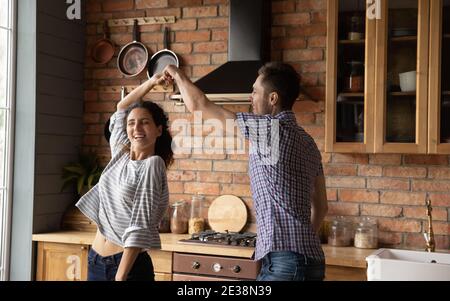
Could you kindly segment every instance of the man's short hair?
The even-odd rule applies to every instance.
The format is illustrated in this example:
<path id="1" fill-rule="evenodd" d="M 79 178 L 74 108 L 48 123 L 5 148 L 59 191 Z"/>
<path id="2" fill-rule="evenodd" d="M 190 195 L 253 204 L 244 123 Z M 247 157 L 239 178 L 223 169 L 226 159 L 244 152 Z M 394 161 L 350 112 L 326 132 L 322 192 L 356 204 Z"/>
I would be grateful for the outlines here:
<path id="1" fill-rule="evenodd" d="M 300 93 L 300 76 L 297 72 L 291 65 L 279 62 L 269 62 L 259 69 L 258 74 L 263 76 L 262 83 L 266 93 L 270 93 L 275 92 L 279 95 L 281 104 L 281 109 L 286 110 L 291 110 Z"/>

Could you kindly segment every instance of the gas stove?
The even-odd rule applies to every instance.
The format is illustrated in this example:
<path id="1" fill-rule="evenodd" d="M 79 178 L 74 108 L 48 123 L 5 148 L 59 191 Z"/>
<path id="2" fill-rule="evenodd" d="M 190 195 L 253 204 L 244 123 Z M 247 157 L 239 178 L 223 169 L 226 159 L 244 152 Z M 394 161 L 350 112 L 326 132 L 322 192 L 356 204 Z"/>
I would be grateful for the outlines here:
<path id="1" fill-rule="evenodd" d="M 232 232 L 228 232 L 222 233 L 211 230 L 207 230 L 199 233 L 192 234 L 191 238 L 178 241 L 181 243 L 207 244 L 223 245 L 227 246 L 250 247 L 255 247 L 256 243 L 256 234 L 249 232 L 242 233 Z"/>

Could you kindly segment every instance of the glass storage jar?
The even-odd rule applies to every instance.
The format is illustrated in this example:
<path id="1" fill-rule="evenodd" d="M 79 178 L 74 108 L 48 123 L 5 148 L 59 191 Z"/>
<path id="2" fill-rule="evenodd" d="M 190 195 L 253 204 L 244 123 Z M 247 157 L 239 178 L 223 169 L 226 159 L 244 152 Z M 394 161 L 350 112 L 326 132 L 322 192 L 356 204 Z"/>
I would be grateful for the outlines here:
<path id="1" fill-rule="evenodd" d="M 199 233 L 203 231 L 204 231 L 205 225 L 205 219 L 203 218 L 202 211 L 204 200 L 204 196 L 198 195 L 197 195 L 192 198 L 191 205 L 191 211 L 189 220 L 188 224 L 189 228 L 188 233 L 190 234 Z"/>
<path id="2" fill-rule="evenodd" d="M 187 233 L 188 227 L 188 222 L 186 214 L 186 202 L 184 201 L 180 201 L 175 203 L 171 206 L 172 208 L 172 216 L 170 224 L 170 228 L 172 233 L 177 234 L 183 234 Z"/>
<path id="3" fill-rule="evenodd" d="M 376 221 L 370 218 L 366 217 L 359 222 L 355 230 L 354 245 L 357 248 L 372 249 L 376 249 L 378 246 L 378 230 Z"/>
<path id="4" fill-rule="evenodd" d="M 328 238 L 328 244 L 332 246 L 342 247 L 351 246 L 352 242 L 352 237 L 353 227 L 351 222 L 347 220 L 342 216 L 338 216 L 333 219 L 331 226 Z"/>

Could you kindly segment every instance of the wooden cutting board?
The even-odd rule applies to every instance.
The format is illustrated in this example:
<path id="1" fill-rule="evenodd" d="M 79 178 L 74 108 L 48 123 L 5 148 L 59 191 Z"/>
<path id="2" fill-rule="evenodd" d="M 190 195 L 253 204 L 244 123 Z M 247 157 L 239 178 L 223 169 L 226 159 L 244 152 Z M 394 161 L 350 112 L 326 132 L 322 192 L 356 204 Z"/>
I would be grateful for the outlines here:
<path id="1" fill-rule="evenodd" d="M 247 222 L 247 209 L 243 201 L 239 198 L 235 196 L 231 195 L 224 195 L 215 199 L 211 204 L 209 208 L 208 215 L 208 219 L 210 227 L 215 231 L 220 232 L 224 232 L 227 230 L 231 232 L 238 232 L 242 230 Z"/>

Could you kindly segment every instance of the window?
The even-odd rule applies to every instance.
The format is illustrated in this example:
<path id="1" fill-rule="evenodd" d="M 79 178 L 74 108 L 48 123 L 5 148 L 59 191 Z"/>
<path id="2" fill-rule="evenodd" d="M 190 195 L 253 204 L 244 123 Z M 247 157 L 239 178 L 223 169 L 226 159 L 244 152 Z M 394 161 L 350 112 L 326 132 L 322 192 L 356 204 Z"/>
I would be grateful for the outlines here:
<path id="1" fill-rule="evenodd" d="M 12 168 L 13 130 L 14 96 L 15 60 L 14 62 L 15 50 L 15 14 L 16 0 L 0 0 L 0 280 L 8 280 L 9 249 L 11 200 L 12 182 Z"/>

